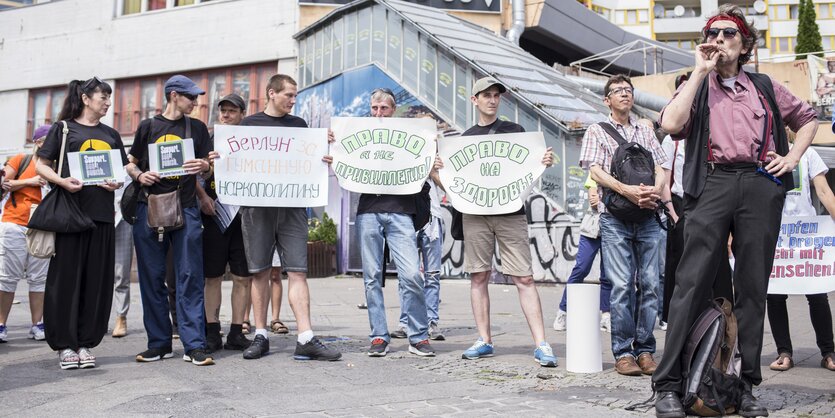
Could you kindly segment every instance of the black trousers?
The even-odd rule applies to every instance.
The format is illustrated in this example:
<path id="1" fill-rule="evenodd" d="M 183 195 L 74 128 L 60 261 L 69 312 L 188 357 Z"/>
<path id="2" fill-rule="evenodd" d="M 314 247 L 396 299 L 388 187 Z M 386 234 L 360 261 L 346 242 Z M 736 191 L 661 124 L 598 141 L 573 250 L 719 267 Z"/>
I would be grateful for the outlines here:
<path id="1" fill-rule="evenodd" d="M 683 254 L 676 271 L 676 281 L 670 305 L 677 307 L 670 312 L 665 347 L 661 363 L 652 378 L 655 390 L 682 392 L 681 352 L 687 339 L 690 327 L 709 304 L 713 295 L 713 286 L 720 264 L 727 261 L 727 240 L 730 232 L 734 231 L 733 251 L 736 259 L 733 283 L 735 298 L 734 312 L 737 318 L 740 348 L 742 359 L 741 376 L 748 385 L 758 385 L 762 380 L 760 366 L 768 280 L 771 272 L 785 195 L 783 187 L 749 169 L 734 171 L 718 167 L 706 177 L 703 193 L 697 198 L 687 195 L 685 201 L 686 223 Z"/>
<path id="2" fill-rule="evenodd" d="M 815 332 L 817 345 L 822 355 L 835 352 L 835 342 L 833 342 L 833 325 L 832 314 L 829 304 L 827 294 L 816 294 L 806 295 L 809 306 L 810 318 Z M 770 326 L 777 348 L 777 353 L 784 353 L 793 354 L 788 314 L 786 304 L 789 295 L 769 294 L 767 298 L 767 309 Z"/>
<path id="3" fill-rule="evenodd" d="M 107 331 L 112 302 L 115 268 L 115 228 L 113 224 L 95 222 L 96 228 L 85 232 L 68 234 L 56 234 L 55 245 L 56 254 L 50 261 L 46 282 L 44 298 L 44 322 L 46 339 L 50 347 L 54 350 L 72 349 L 77 351 L 81 347 L 92 348 L 98 345 Z"/>

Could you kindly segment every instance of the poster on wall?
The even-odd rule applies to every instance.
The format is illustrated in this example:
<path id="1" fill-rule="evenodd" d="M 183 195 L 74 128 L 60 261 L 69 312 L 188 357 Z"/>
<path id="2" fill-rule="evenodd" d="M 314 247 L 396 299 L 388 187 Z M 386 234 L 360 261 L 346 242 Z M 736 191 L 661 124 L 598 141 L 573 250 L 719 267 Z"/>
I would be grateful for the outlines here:
<path id="1" fill-rule="evenodd" d="M 835 223 L 830 216 L 812 216 L 794 217 L 784 216 L 781 222 L 780 233 L 774 256 L 774 262 L 768 288 L 768 294 L 815 294 L 835 291 Z"/>
<path id="2" fill-rule="evenodd" d="M 444 168 L 439 171 L 440 178 L 445 187 L 447 195 L 455 209 L 463 213 L 479 215 L 489 215 L 513 213 L 522 207 L 531 187 L 544 171 L 546 167 L 540 162 L 546 150 L 544 135 L 540 132 L 516 133 L 473 136 L 450 138 L 440 140 L 438 149 L 440 157 L 444 163 Z"/>
<path id="3" fill-rule="evenodd" d="M 807 60 L 809 67 L 809 71 L 811 87 L 810 92 L 810 101 L 818 108 L 820 118 L 829 119 L 832 113 L 832 107 L 835 102 L 835 61 L 829 61 L 824 58 L 812 55 L 808 55 Z"/>

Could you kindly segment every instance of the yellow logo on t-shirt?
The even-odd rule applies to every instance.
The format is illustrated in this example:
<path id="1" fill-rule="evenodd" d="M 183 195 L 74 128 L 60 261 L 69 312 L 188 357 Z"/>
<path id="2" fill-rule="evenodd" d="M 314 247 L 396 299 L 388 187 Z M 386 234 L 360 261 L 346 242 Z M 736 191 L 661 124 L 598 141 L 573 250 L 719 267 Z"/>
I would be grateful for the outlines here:
<path id="1" fill-rule="evenodd" d="M 154 143 L 159 143 L 177 141 L 182 140 L 182 138 L 176 135 L 172 134 L 164 134 L 155 140 Z"/>
<path id="2" fill-rule="evenodd" d="M 112 148 L 110 144 L 102 140 L 98 139 L 86 139 L 82 144 L 79 150 L 82 152 L 94 150 L 96 151 L 103 150 L 111 150 Z"/>

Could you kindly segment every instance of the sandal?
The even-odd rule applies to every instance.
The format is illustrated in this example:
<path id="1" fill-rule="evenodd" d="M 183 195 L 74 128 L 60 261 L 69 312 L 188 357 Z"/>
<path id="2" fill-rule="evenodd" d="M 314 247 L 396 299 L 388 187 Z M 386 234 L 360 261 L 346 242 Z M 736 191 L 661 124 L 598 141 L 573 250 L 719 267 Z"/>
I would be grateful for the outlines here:
<path id="1" fill-rule="evenodd" d="M 786 371 L 794 367 L 794 364 L 791 355 L 787 353 L 780 353 L 776 360 L 770 364 L 769 369 L 776 371 Z"/>
<path id="2" fill-rule="evenodd" d="M 279 320 L 272 320 L 270 324 L 271 329 L 273 333 L 278 334 L 288 334 L 289 332 L 289 328 Z"/>
<path id="3" fill-rule="evenodd" d="M 820 362 L 821 366 L 822 367 L 831 371 L 835 371 L 835 353 L 828 353 L 822 358 L 821 363 Z"/>
<path id="4" fill-rule="evenodd" d="M 242 334 L 246 335 L 249 334 L 250 334 L 251 325 L 250 321 L 243 321 L 242 324 Z"/>

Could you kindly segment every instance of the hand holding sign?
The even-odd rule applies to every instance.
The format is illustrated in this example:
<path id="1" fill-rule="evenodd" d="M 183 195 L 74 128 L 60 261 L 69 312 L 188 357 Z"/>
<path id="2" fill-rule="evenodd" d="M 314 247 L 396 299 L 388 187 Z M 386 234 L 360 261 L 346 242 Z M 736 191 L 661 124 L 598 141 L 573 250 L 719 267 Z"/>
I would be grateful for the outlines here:
<path id="1" fill-rule="evenodd" d="M 204 166 L 195 159 L 193 142 L 192 138 L 186 138 L 181 140 L 162 142 L 149 144 L 149 161 L 150 171 L 157 173 L 161 178 L 191 174 L 195 174 Z"/>

